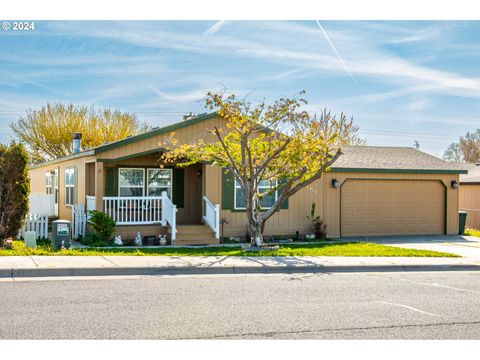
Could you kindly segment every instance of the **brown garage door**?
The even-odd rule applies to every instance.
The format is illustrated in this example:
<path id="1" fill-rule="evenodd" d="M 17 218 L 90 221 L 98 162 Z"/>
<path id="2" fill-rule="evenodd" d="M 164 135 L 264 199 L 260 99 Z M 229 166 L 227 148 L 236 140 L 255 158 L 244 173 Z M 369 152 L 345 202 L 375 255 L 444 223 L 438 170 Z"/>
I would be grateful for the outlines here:
<path id="1" fill-rule="evenodd" d="M 347 180 L 343 185 L 341 191 L 341 236 L 405 235 L 410 234 L 443 234 L 445 230 L 445 189 L 441 181 L 385 180 Z"/>

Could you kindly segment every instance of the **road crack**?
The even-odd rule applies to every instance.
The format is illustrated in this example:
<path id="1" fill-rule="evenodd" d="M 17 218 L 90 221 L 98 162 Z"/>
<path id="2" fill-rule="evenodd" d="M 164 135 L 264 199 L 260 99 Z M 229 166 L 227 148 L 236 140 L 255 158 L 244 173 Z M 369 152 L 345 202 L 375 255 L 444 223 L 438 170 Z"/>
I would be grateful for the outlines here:
<path id="1" fill-rule="evenodd" d="M 252 336 L 258 337 L 259 336 L 272 337 L 276 335 L 282 335 L 309 334 L 333 332 L 351 331 L 374 330 L 386 330 L 390 329 L 413 328 L 444 326 L 473 325 L 480 325 L 480 321 L 474 321 L 468 322 L 441 322 L 421 324 L 411 324 L 399 325 L 381 326 L 359 327 L 335 328 L 320 329 L 292 331 L 282 331 L 260 332 L 241 333 L 233 334 L 220 335 L 196 337 L 175 338 L 178 339 L 210 339 L 233 338 Z"/>

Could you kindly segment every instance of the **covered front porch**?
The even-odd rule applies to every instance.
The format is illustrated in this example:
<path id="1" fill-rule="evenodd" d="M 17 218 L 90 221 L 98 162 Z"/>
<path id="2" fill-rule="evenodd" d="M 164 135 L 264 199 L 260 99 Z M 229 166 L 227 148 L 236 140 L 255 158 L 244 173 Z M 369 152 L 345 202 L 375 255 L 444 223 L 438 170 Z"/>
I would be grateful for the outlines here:
<path id="1" fill-rule="evenodd" d="M 182 244 L 182 239 L 197 240 L 201 242 L 203 237 L 206 243 L 218 243 L 220 236 L 220 206 L 211 202 L 206 195 L 205 164 L 198 163 L 182 168 L 171 166 L 160 167 L 159 158 L 159 150 L 112 159 L 99 159 L 85 165 L 85 198 L 86 210 L 98 210 L 107 214 L 116 222 L 117 234 L 124 236 L 130 236 L 138 231 L 143 235 L 157 235 L 166 231 L 169 235 L 172 244 Z M 194 239 L 197 233 L 199 239 Z"/>

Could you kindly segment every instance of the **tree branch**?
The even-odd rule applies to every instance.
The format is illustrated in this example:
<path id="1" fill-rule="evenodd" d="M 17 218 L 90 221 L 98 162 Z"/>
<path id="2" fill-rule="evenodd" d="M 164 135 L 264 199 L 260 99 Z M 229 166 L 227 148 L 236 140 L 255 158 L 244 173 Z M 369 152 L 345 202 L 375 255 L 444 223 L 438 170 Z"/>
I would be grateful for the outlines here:
<path id="1" fill-rule="evenodd" d="M 264 222 L 275 213 L 279 208 L 285 199 L 290 197 L 300 190 L 309 185 L 315 181 L 321 178 L 326 169 L 332 165 L 338 158 L 342 153 L 339 148 L 336 153 L 333 157 L 320 167 L 316 174 L 309 179 L 302 183 L 297 184 L 296 186 L 288 190 L 282 192 L 273 205 L 270 209 L 263 213 L 261 217 Z M 292 181 L 289 181 L 290 185 L 293 184 L 293 178 Z"/>
<path id="2" fill-rule="evenodd" d="M 273 152 L 264 162 L 258 169 L 254 174 L 254 176 L 258 176 L 268 165 L 271 161 L 277 157 L 286 147 L 290 142 L 291 140 L 291 138 L 287 138 L 284 143 Z"/>
<path id="3" fill-rule="evenodd" d="M 224 142 L 223 138 L 222 138 L 219 130 L 217 126 L 214 127 L 214 132 L 219 140 L 231 163 L 232 167 L 232 168 L 238 177 L 241 178 L 241 175 L 232 156 L 229 151 L 228 148 Z"/>

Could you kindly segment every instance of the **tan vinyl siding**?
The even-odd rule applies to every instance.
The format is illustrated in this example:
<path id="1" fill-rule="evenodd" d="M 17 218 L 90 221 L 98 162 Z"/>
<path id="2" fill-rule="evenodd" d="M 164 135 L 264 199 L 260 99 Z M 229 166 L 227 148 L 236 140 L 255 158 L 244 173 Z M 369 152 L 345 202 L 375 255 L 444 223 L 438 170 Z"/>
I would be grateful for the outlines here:
<path id="1" fill-rule="evenodd" d="M 337 179 L 341 185 L 346 179 L 388 179 L 397 181 L 400 189 L 402 183 L 409 181 L 440 181 L 446 186 L 446 200 L 432 195 L 431 211 L 443 211 L 441 202 L 446 203 L 446 222 L 446 233 L 455 235 L 458 231 L 458 216 L 459 190 L 451 189 L 451 180 L 460 180 L 457 174 L 375 173 L 371 172 L 354 172 L 335 172 L 326 174 L 323 178 L 303 189 L 289 199 L 288 209 L 281 209 L 266 222 L 265 235 L 294 235 L 297 230 L 303 235 L 312 231 L 307 217 L 310 213 L 312 203 L 317 203 L 316 212 L 327 224 L 328 238 L 340 237 L 341 223 L 341 208 L 340 189 L 334 189 L 331 185 L 332 179 Z M 65 205 L 64 173 L 66 168 L 73 166 L 77 167 L 77 199 L 79 204 L 84 204 L 87 184 L 89 194 L 95 193 L 98 211 L 103 208 L 103 199 L 105 188 L 105 168 L 127 166 L 158 167 L 160 146 L 171 133 L 158 135 L 118 145 L 96 155 L 88 155 L 41 166 L 30 170 L 32 193 L 45 193 L 45 172 L 59 167 L 59 217 L 65 219 L 71 219 L 71 208 Z M 178 224 L 198 221 L 202 188 L 209 200 L 215 204 L 222 204 L 222 171 L 218 166 L 202 165 L 202 178 L 198 182 L 197 168 L 193 167 L 185 169 L 185 178 L 184 209 L 178 209 L 177 218 Z M 215 126 L 225 127 L 225 120 L 218 118 L 212 118 L 174 131 L 178 144 L 191 143 L 201 138 L 207 142 L 216 140 L 211 131 Z M 243 236 L 247 225 L 245 212 L 221 209 L 221 216 L 228 222 L 224 227 L 224 236 Z M 118 226 L 118 233 L 130 237 L 143 228 L 142 235 L 158 231 L 159 226 L 142 226 L 122 227 Z M 193 196 L 196 202 L 188 203 Z M 96 162 L 86 166 L 90 162 Z M 462 184 L 461 189 L 466 188 Z"/>
<path id="2" fill-rule="evenodd" d="M 364 173 L 332 173 L 327 174 L 321 179 L 317 181 L 310 186 L 301 190 L 289 199 L 289 208 L 278 212 L 268 220 L 265 231 L 265 235 L 293 235 L 297 230 L 302 234 L 311 232 L 310 224 L 306 217 L 310 212 L 312 201 L 317 204 L 317 214 L 327 223 L 327 236 L 331 238 L 340 237 L 340 189 L 334 189 L 331 184 L 332 179 L 337 179 L 341 184 L 347 179 L 356 179 L 360 178 L 373 179 L 386 179 L 409 180 L 426 180 L 441 181 L 446 187 L 447 200 L 446 217 L 446 229 L 448 234 L 456 234 L 458 230 L 458 190 L 452 189 L 450 185 L 452 180 L 458 181 L 458 175 L 418 174 L 386 174 Z M 245 213 L 226 210 L 221 210 L 221 216 L 229 222 L 225 226 L 224 236 L 244 236 L 247 223 Z M 211 166 L 206 166 L 206 194 L 214 203 L 221 203 L 221 169 Z M 440 194 L 441 199 L 435 198 L 436 203 L 440 209 L 436 208 L 436 212 L 443 211 L 444 194 Z"/>
<path id="3" fill-rule="evenodd" d="M 123 146 L 117 147 L 98 154 L 98 158 L 107 159 L 114 159 L 132 155 L 157 149 L 174 133 L 174 137 L 177 141 L 178 144 L 192 143 L 202 138 L 206 142 L 210 142 L 215 141 L 215 137 L 211 132 L 215 126 L 222 128 L 225 126 L 225 120 L 218 118 L 213 118 L 193 125 L 178 129 L 170 133 L 157 135 L 140 141 L 130 143 Z"/>
<path id="4" fill-rule="evenodd" d="M 76 179 L 75 195 L 76 203 L 81 204 L 85 204 L 85 183 L 86 185 L 85 177 L 86 163 L 94 161 L 94 157 L 85 157 L 68 160 L 53 164 L 48 164 L 30 170 L 31 186 L 31 194 L 45 194 L 45 173 L 48 171 L 52 171 L 58 167 L 59 169 L 59 218 L 69 220 L 71 220 L 71 206 L 65 205 L 65 169 L 75 167 L 76 169 Z"/>
<path id="5" fill-rule="evenodd" d="M 311 232 L 309 221 L 305 217 L 310 214 L 311 204 L 315 201 L 317 209 L 317 215 L 323 217 L 323 199 L 324 195 L 322 189 L 321 182 L 319 180 L 310 186 L 301 190 L 289 199 L 289 208 L 280 210 L 269 219 L 266 224 L 265 235 L 294 235 L 297 230 L 301 233 Z M 221 218 L 225 218 L 228 222 L 225 226 L 224 236 L 244 236 L 247 223 L 245 212 L 237 211 L 221 210 Z M 217 204 L 221 204 L 221 169 L 210 165 L 206 167 L 206 196 L 213 202 Z"/>
<path id="6" fill-rule="evenodd" d="M 472 184 L 464 183 L 459 186 L 459 209 L 467 212 L 467 217 L 466 226 L 469 228 L 480 229 L 480 184 Z"/>

